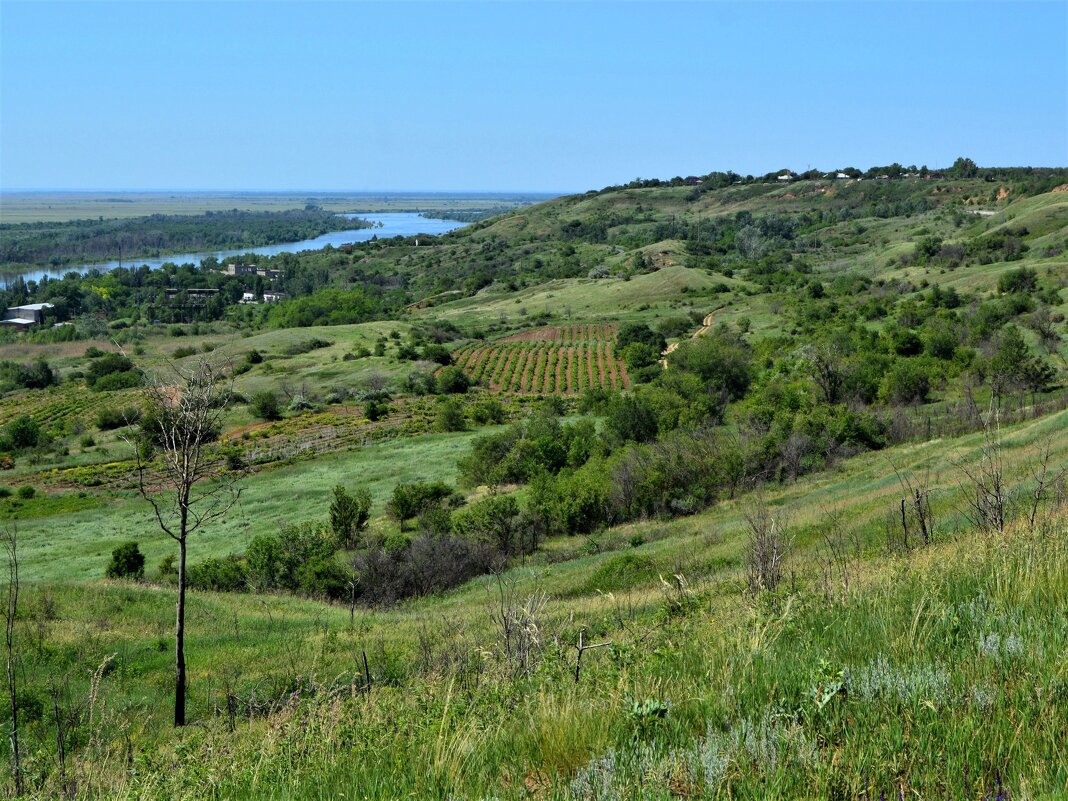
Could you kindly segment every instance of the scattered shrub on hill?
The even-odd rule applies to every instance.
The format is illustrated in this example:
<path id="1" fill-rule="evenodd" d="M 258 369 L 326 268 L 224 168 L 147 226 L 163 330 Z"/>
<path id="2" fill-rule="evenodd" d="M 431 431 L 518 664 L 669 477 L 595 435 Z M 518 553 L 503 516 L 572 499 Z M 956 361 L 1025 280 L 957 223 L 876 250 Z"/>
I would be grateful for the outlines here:
<path id="1" fill-rule="evenodd" d="M 1026 293 L 1034 292 L 1038 287 L 1038 276 L 1035 270 L 1026 267 L 1005 272 L 999 277 L 997 287 L 1000 293 L 1015 293 L 1019 292 Z"/>
<path id="2" fill-rule="evenodd" d="M 141 417 L 141 412 L 137 407 L 129 406 L 120 409 L 110 408 L 101 409 L 96 415 L 95 424 L 101 430 L 112 430 L 137 423 Z"/>
<path id="3" fill-rule="evenodd" d="M 316 523 L 303 523 L 294 525 L 286 525 L 276 534 L 259 535 L 252 540 L 245 552 L 248 586 L 257 591 L 282 589 L 294 592 L 302 589 L 301 570 L 334 559 L 337 547 L 331 531 Z"/>
<path id="4" fill-rule="evenodd" d="M 10 422 L 6 428 L 4 437 L 12 449 L 16 450 L 35 447 L 42 440 L 42 432 L 38 423 L 30 415 L 20 415 Z"/>
<path id="5" fill-rule="evenodd" d="M 931 367 L 925 359 L 898 359 L 886 375 L 879 390 L 883 398 L 892 403 L 903 404 L 926 402 L 931 388 Z"/>
<path id="6" fill-rule="evenodd" d="M 280 402 L 274 392 L 267 390 L 263 390 L 253 394 L 250 400 L 249 406 L 250 410 L 255 416 L 268 421 L 278 420 L 281 416 Z"/>
<path id="7" fill-rule="evenodd" d="M 494 398 L 489 397 L 481 399 L 471 406 L 470 413 L 472 421 L 478 425 L 483 425 L 491 423 L 502 423 L 505 418 L 505 412 L 504 408 L 499 401 Z"/>
<path id="8" fill-rule="evenodd" d="M 248 586 L 246 566 L 240 557 L 235 554 L 220 558 L 210 558 L 202 562 L 189 566 L 187 580 L 189 588 L 205 591 L 230 592 L 238 592 L 246 590 Z M 163 570 L 161 565 L 161 575 Z"/>
<path id="9" fill-rule="evenodd" d="M 350 549 L 359 547 L 361 536 L 369 524 L 372 500 L 369 492 L 364 487 L 357 488 L 351 496 L 342 485 L 336 485 L 333 491 L 333 497 L 329 511 L 330 524 L 336 541 L 340 547 Z"/>
<path id="10" fill-rule="evenodd" d="M 467 376 L 460 368 L 452 366 L 448 366 L 443 368 L 437 378 L 437 388 L 439 393 L 446 394 L 461 394 L 466 393 L 470 386 L 470 380 Z"/>
<path id="11" fill-rule="evenodd" d="M 130 370 L 129 371 L 113 372 L 99 378 L 92 386 L 94 391 L 115 391 L 140 387 L 143 382 L 143 376 L 138 370 Z"/>
<path id="12" fill-rule="evenodd" d="M 388 403 L 376 399 L 372 399 L 367 401 L 364 407 L 364 414 L 367 419 L 372 422 L 378 421 L 388 415 L 390 408 Z"/>
<path id="13" fill-rule="evenodd" d="M 356 555 L 353 563 L 361 600 L 371 606 L 388 606 L 406 598 L 426 595 L 445 591 L 477 576 L 487 574 L 500 567 L 504 560 L 489 543 L 448 535 L 421 535 L 395 549 L 376 547 Z"/>
<path id="14" fill-rule="evenodd" d="M 455 398 L 439 398 L 436 407 L 434 427 L 436 431 L 447 432 L 456 432 L 466 430 L 467 426 L 462 402 Z"/>
<path id="15" fill-rule="evenodd" d="M 386 506 L 387 514 L 401 525 L 402 530 L 408 520 L 416 517 L 431 507 L 448 502 L 453 506 L 459 499 L 450 486 L 442 482 L 416 482 L 414 483 L 403 483 L 396 485 Z"/>
<path id="16" fill-rule="evenodd" d="M 140 581 L 144 576 L 145 557 L 140 551 L 137 541 L 130 541 L 119 546 L 113 550 L 106 572 L 107 578 L 131 578 Z"/>
<path id="17" fill-rule="evenodd" d="M 85 372 L 85 379 L 88 386 L 95 388 L 97 383 L 105 377 L 113 374 L 130 373 L 135 369 L 132 361 L 121 353 L 111 352 L 92 360 Z"/>
<path id="18" fill-rule="evenodd" d="M 43 358 L 28 364 L 21 364 L 10 361 L 0 361 L 0 392 L 9 387 L 19 387 L 27 389 L 42 389 L 57 383 L 59 378 Z"/>

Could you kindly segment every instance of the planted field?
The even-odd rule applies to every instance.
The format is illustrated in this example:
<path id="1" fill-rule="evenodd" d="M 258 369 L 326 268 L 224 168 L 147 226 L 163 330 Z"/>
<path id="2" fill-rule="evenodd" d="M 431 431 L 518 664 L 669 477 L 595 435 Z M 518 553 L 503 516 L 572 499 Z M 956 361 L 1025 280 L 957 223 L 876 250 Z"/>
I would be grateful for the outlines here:
<path id="1" fill-rule="evenodd" d="M 616 324 L 586 324 L 535 328 L 489 343 L 476 343 L 465 346 L 453 354 L 454 363 L 475 381 L 487 385 L 491 391 L 530 394 L 577 394 L 590 387 L 622 389 L 631 386 L 625 366 L 615 351 Z"/>

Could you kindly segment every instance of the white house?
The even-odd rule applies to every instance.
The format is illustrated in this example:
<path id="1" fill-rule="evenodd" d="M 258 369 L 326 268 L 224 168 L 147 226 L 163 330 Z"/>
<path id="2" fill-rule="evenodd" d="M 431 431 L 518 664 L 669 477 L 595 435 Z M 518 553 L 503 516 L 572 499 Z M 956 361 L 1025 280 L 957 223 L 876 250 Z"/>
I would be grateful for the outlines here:
<path id="1" fill-rule="evenodd" d="M 14 328 L 18 330 L 25 331 L 44 322 L 44 310 L 54 308 L 52 303 L 38 303 L 12 307 L 7 309 L 0 324 Z"/>

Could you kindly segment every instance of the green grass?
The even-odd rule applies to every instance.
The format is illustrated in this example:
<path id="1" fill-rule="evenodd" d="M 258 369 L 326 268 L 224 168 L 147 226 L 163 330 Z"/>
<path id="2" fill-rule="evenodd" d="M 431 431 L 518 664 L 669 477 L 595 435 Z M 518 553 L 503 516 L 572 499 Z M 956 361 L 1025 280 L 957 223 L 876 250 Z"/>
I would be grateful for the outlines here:
<path id="1" fill-rule="evenodd" d="M 255 535 L 275 531 L 280 522 L 296 522 L 325 518 L 333 486 L 366 487 L 374 497 L 374 517 L 385 527 L 383 506 L 396 482 L 424 480 L 455 481 L 457 459 L 466 452 L 470 439 L 492 428 L 479 431 L 430 435 L 388 441 L 257 472 L 243 480 L 240 501 L 225 519 L 198 532 L 191 555 L 193 561 L 238 551 Z M 133 492 L 109 492 L 73 511 L 69 496 L 33 501 L 38 516 L 23 515 L 18 523 L 23 553 L 22 575 L 29 581 L 94 580 L 102 576 L 112 549 L 124 541 L 137 540 L 152 570 L 172 548 L 172 543 L 154 524 L 150 507 Z M 62 504 L 48 509 L 47 504 Z"/>
<path id="2" fill-rule="evenodd" d="M 198 725 L 177 733 L 167 728 L 172 590 L 101 582 L 28 587 L 21 632 L 31 693 L 61 664 L 75 665 L 73 687 L 84 692 L 90 671 L 112 654 L 98 697 L 101 742 L 84 747 L 76 774 L 110 798 L 527 798 L 529 789 L 548 799 L 719 797 L 727 798 L 896 796 L 970 798 L 995 791 L 999 780 L 1017 797 L 1055 798 L 1068 792 L 1068 771 L 1060 757 L 1068 726 L 1063 710 L 1068 684 L 1068 520 L 1052 515 L 1033 533 L 1018 525 L 1003 535 L 952 532 L 951 511 L 961 501 L 945 448 L 930 443 L 890 453 L 896 464 L 917 471 L 931 467 L 940 535 L 932 547 L 888 558 L 880 548 L 881 515 L 895 505 L 897 480 L 873 456 L 851 461 L 836 475 L 807 479 L 767 495 L 774 510 L 788 510 L 798 538 L 783 592 L 754 601 L 741 595 L 742 514 L 752 497 L 680 521 L 642 523 L 606 533 L 595 552 L 555 564 L 536 560 L 503 576 L 506 598 L 546 592 L 549 603 L 535 619 L 539 644 L 531 671 L 517 674 L 490 617 L 500 605 L 497 581 L 479 579 L 454 592 L 384 612 L 358 611 L 350 627 L 347 610 L 292 598 L 193 593 L 190 612 L 191 701 Z M 825 587 L 814 549 L 821 519 L 836 506 L 866 545 L 850 566 L 849 588 L 836 577 Z M 1013 486 L 1025 474 L 1036 445 L 1052 434 L 1060 463 L 1068 448 L 1066 414 L 1005 431 L 1006 465 Z M 581 627 L 588 642 L 612 641 L 610 647 L 586 653 L 580 683 L 573 682 L 574 644 Z M 358 692 L 364 650 L 376 685 L 369 697 Z M 285 695 L 267 717 L 248 717 L 249 704 Z M 570 782 L 585 778 L 614 794 L 574 793 Z M 237 700 L 236 731 L 230 733 L 225 712 L 227 692 Z M 135 772 L 126 770 L 122 730 L 134 745 Z M 588 542 L 552 542 L 551 550 L 589 551 Z M 962 459 L 974 458 L 975 437 L 958 446 Z M 51 619 L 37 622 L 50 597 Z M 642 533 L 646 544 L 627 545 Z"/>

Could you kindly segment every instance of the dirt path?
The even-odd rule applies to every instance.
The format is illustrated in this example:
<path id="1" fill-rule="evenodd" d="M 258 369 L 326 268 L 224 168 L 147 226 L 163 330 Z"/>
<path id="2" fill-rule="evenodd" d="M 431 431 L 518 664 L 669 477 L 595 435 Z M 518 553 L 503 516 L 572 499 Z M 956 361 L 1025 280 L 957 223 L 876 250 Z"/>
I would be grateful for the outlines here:
<path id="1" fill-rule="evenodd" d="M 702 324 L 696 331 L 692 333 L 691 338 L 696 338 L 707 334 L 712 325 L 713 313 L 709 313 L 702 319 Z M 669 344 L 662 353 L 661 363 L 666 370 L 668 365 L 667 358 L 670 354 L 677 350 L 681 342 L 675 342 Z"/>

